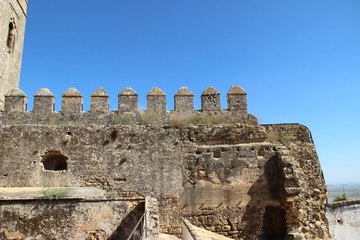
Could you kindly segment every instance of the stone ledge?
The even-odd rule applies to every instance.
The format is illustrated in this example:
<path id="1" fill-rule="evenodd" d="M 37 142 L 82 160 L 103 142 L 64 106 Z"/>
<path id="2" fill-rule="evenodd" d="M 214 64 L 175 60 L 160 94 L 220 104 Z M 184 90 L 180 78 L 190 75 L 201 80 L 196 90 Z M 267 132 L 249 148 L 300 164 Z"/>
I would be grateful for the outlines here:
<path id="1" fill-rule="evenodd" d="M 336 202 L 325 204 L 325 206 L 331 208 L 335 208 L 345 206 L 357 204 L 360 204 L 360 199 L 354 199 L 356 200 L 352 200 L 342 201 Z"/>
<path id="2" fill-rule="evenodd" d="M 136 195 L 121 196 L 117 196 L 109 198 L 106 198 L 106 191 L 93 187 L 31 187 L 0 187 L 0 201 L 32 201 L 53 200 L 62 201 L 60 200 L 82 201 L 86 202 L 91 201 L 97 201 L 95 202 L 104 201 L 117 201 L 140 200 L 145 200 L 145 198 L 141 196 Z M 56 190 L 61 189 L 68 189 L 68 196 L 60 198 L 48 198 L 44 196 L 44 189 Z"/>

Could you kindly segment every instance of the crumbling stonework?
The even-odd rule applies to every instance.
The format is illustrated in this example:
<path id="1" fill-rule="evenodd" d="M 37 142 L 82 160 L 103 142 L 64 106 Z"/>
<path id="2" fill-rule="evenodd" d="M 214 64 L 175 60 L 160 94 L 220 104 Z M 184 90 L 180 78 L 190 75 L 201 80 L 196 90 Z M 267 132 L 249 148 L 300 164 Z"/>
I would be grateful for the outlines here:
<path id="1" fill-rule="evenodd" d="M 9 187 L 28 186 L 93 186 L 108 190 L 131 191 L 157 199 L 159 211 L 159 222 L 162 232 L 181 236 L 183 217 L 196 226 L 236 239 L 254 239 L 276 237 L 284 239 L 330 239 L 323 206 L 326 190 L 322 173 L 310 133 L 306 127 L 297 124 L 283 125 L 260 125 L 243 117 L 243 122 L 223 124 L 196 124 L 190 123 L 181 127 L 174 126 L 171 122 L 165 122 L 161 125 L 141 124 L 141 122 L 93 124 L 82 122 L 77 122 L 65 117 L 67 113 L 52 112 L 60 117 L 54 122 L 44 122 L 40 125 L 31 123 L 36 119 L 32 112 L 6 112 L 1 115 L 0 136 L 3 140 L 0 144 L 0 185 Z M 47 170 L 44 165 L 44 158 L 51 151 L 56 151 L 60 157 L 52 159 L 65 159 L 66 167 Z M 203 115 L 209 119 L 217 117 L 219 113 Z M 79 112 L 80 120 L 89 113 Z M 34 118 L 25 125 L 30 116 Z"/>
<path id="2" fill-rule="evenodd" d="M 205 111 L 219 111 L 221 110 L 220 97 L 220 92 L 216 90 L 216 89 L 212 87 L 208 87 L 208 88 L 204 90 L 201 96 L 201 100 L 202 110 Z"/>

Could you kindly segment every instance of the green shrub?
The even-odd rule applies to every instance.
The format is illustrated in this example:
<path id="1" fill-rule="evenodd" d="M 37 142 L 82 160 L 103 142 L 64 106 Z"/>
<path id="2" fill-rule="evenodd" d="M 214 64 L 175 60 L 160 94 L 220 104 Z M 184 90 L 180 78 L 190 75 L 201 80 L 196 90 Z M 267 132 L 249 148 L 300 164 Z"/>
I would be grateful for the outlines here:
<path id="1" fill-rule="evenodd" d="M 345 201 L 349 200 L 348 199 L 345 193 L 340 197 L 339 196 L 334 198 L 333 202 Z"/>
<path id="2" fill-rule="evenodd" d="M 281 144 L 286 145 L 288 145 L 294 140 L 292 136 L 286 135 L 282 135 L 284 136 L 281 136 L 280 140 Z"/>
<path id="3" fill-rule="evenodd" d="M 42 192 L 45 198 L 52 199 L 59 199 L 64 198 L 69 196 L 69 192 L 70 190 L 66 188 L 44 188 Z"/>

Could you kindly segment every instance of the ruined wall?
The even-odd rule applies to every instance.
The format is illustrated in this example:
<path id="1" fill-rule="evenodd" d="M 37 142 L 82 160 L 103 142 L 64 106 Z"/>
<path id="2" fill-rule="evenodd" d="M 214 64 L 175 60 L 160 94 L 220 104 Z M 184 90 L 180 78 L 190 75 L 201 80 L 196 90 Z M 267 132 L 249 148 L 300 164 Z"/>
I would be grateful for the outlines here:
<path id="1" fill-rule="evenodd" d="M 19 86 L 20 75 L 22 55 L 26 20 L 27 16 L 26 14 L 28 2 L 27 0 L 1 0 L 0 3 L 0 74 L 0 110 L 3 110 L 4 106 L 4 95 L 10 90 Z"/>
<path id="2" fill-rule="evenodd" d="M 137 200 L 128 201 L 112 200 L 88 200 L 68 199 L 49 200 L 43 199 L 35 199 L 33 200 L 0 200 L 0 239 L 6 239 L 19 240 L 32 238 L 37 240 L 44 239 L 51 240 L 62 239 L 77 240 L 81 239 L 92 240 L 103 240 L 107 239 L 126 240 L 124 234 L 120 231 L 124 229 L 124 220 L 131 220 L 126 224 L 130 231 L 144 211 L 144 205 Z"/>
<path id="3" fill-rule="evenodd" d="M 102 126 L 90 125 L 86 126 L 52 125 L 37 126 L 33 125 L 9 125 L 1 127 L 1 166 L 0 185 L 12 187 L 29 186 L 78 186 L 93 186 L 107 188 L 138 191 L 141 195 L 159 195 L 163 193 L 177 196 L 181 188 L 181 157 L 179 136 L 179 131 L 175 129 L 154 128 L 145 126 Z M 67 158 L 65 168 L 46 170 L 43 159 L 52 153 L 59 158 L 63 155 Z M 143 184 L 149 181 L 153 184 Z"/>
<path id="4" fill-rule="evenodd" d="M 326 187 L 323 175 L 310 132 L 305 126 L 288 124 L 270 125 L 265 126 L 271 140 L 282 145 L 276 146 L 278 159 L 279 175 L 282 207 L 285 211 L 286 219 L 286 228 L 291 239 L 300 239 L 329 238 L 328 223 L 324 213 L 324 204 L 326 197 Z"/>
<path id="5" fill-rule="evenodd" d="M 259 125 L 254 117 L 247 113 L 245 94 L 241 91 L 229 91 L 236 96 L 228 96 L 229 110 L 213 110 L 193 111 L 190 92 L 183 89 L 175 97 L 182 97 L 174 111 L 166 111 L 162 108 L 139 112 L 132 106 L 137 95 L 128 89 L 119 93 L 119 100 L 131 95 L 131 101 L 120 102 L 121 109 L 131 109 L 131 112 L 115 111 L 103 111 L 107 97 L 103 90 L 93 94 L 92 102 L 98 111 L 81 112 L 82 96 L 76 89 L 69 89 L 63 96 L 62 112 L 53 112 L 53 96 L 49 91 L 41 90 L 35 96 L 34 110 L 30 112 L 25 111 L 26 95 L 18 90 L 8 95 L 5 104 L 5 112 L 0 115 L 0 169 L 0 186 L 16 187 L 21 186 L 74 186 L 78 187 L 93 186 L 108 190 L 133 191 L 141 195 L 154 197 L 158 201 L 161 232 L 181 235 L 182 218 L 188 219 L 192 224 L 223 235 L 238 239 L 278 238 L 287 239 L 329 239 L 329 234 L 323 206 L 326 190 L 322 173 L 310 132 L 307 128 L 299 124 L 279 125 Z M 211 89 L 204 94 L 217 93 L 209 98 L 202 98 L 204 106 L 221 106 L 212 103 L 219 100 L 218 93 Z M 163 102 L 165 94 L 154 88 L 148 101 Z"/>
<path id="6" fill-rule="evenodd" d="M 0 185 L 6 186 L 95 186 L 104 188 L 136 191 L 143 195 L 151 195 L 159 199 L 160 221 L 163 232 L 181 234 L 181 217 L 186 217 L 194 224 L 224 235 L 240 239 L 245 236 L 253 240 L 266 233 L 264 216 L 269 207 L 275 207 L 275 212 L 286 221 L 276 226 L 269 226 L 269 232 L 278 231 L 280 235 L 301 235 L 296 240 L 306 237 L 327 238 L 327 229 L 322 206 L 325 187 L 319 171 L 317 159 L 310 156 L 297 157 L 296 145 L 286 150 L 293 158 L 287 163 L 294 166 L 296 177 L 305 186 L 298 186 L 296 190 L 286 188 L 288 183 L 284 179 L 289 167 L 282 166 L 284 157 L 280 157 L 279 151 L 284 151 L 285 147 L 279 148 L 266 141 L 264 128 L 260 126 L 196 126 L 185 129 L 178 129 L 171 127 L 129 126 L 56 126 L 9 125 L 2 126 L 0 138 L 4 139 L 1 144 Z M 45 170 L 42 160 L 50 150 L 59 151 L 68 158 L 66 170 Z M 297 167 L 306 171 L 296 171 Z"/>

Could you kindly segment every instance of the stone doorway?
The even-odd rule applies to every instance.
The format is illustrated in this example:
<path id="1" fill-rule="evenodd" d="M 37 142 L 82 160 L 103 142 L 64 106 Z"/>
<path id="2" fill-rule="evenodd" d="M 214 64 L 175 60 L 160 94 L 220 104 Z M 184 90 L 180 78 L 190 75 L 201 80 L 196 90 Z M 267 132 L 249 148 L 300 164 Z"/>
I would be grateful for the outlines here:
<path id="1" fill-rule="evenodd" d="M 285 210 L 280 207 L 274 206 L 269 206 L 267 207 L 266 207 L 263 219 L 263 238 L 261 239 L 268 240 L 281 240 L 285 239 L 286 233 L 285 214 Z"/>

